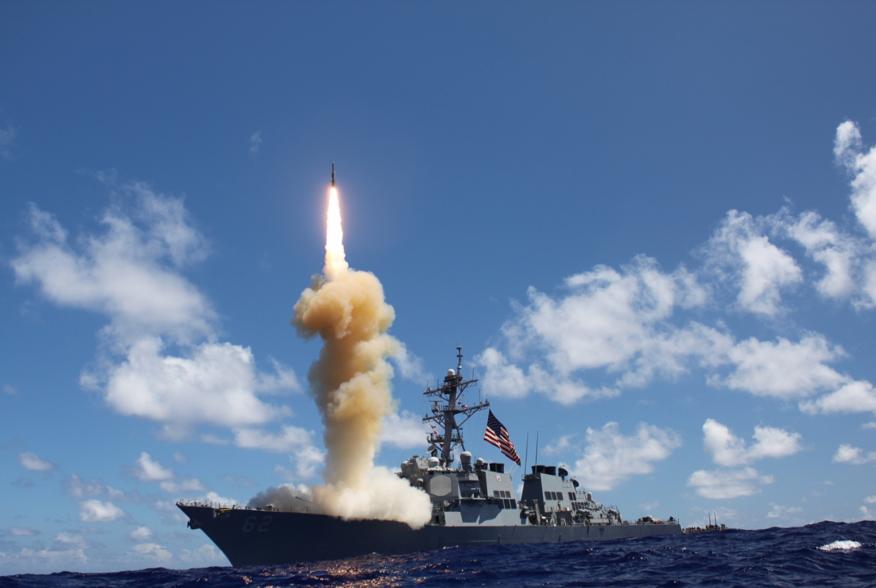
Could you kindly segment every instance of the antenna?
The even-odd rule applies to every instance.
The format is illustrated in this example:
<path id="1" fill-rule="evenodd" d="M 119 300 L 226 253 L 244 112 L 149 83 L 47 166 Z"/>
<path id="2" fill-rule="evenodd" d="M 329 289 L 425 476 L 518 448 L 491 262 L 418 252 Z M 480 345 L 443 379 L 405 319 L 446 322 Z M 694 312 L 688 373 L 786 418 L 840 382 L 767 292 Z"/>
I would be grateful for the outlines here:
<path id="1" fill-rule="evenodd" d="M 467 380 L 462 377 L 462 347 L 457 345 L 457 370 L 449 370 L 443 381 L 438 383 L 435 388 L 427 388 L 422 394 L 436 398 L 432 402 L 431 414 L 424 417 L 423 422 L 434 422 L 434 430 L 427 437 L 430 455 L 438 458 L 443 467 L 449 468 L 454 461 L 453 450 L 458 445 L 465 451 L 462 427 L 471 416 L 490 405 L 488 401 L 480 401 L 470 406 L 461 400 L 466 389 L 478 381 L 473 378 Z M 459 422 L 455 419 L 458 414 L 464 418 Z"/>
<path id="2" fill-rule="evenodd" d="M 538 455 L 539 437 L 539 433 L 537 430 L 536 437 L 535 460 L 535 465 L 538 465 Z"/>
<path id="3" fill-rule="evenodd" d="M 524 463 L 524 471 L 523 475 L 525 476 L 528 468 L 528 450 L 529 438 L 529 434 L 527 431 L 526 440 L 525 458 Z"/>

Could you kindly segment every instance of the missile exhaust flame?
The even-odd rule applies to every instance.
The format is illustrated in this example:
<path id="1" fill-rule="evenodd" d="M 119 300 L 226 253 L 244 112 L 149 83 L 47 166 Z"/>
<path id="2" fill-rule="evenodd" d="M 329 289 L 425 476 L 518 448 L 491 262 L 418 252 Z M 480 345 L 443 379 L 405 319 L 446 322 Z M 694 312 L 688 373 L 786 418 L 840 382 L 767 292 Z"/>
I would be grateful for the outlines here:
<path id="1" fill-rule="evenodd" d="M 344 272 L 349 268 L 346 258 L 343 242 L 343 229 L 338 190 L 333 184 L 329 189 L 326 219 L 325 263 L 324 272 L 325 277 L 330 280 Z"/>
<path id="2" fill-rule="evenodd" d="M 301 295 L 294 308 L 293 323 L 301 335 L 308 338 L 318 334 L 323 341 L 320 357 L 311 367 L 308 376 L 311 389 L 325 425 L 324 439 L 327 452 L 324 484 L 313 489 L 314 500 L 328 513 L 346 518 L 370 518 L 402 521 L 417 529 L 431 518 L 431 504 L 428 496 L 388 470 L 374 465 L 384 416 L 392 413 L 394 402 L 389 389 L 393 371 L 386 358 L 399 352 L 400 343 L 386 332 L 395 318 L 394 309 L 385 302 L 382 285 L 373 273 L 351 269 L 346 261 L 339 196 L 334 181 L 329 189 L 324 270 Z"/>

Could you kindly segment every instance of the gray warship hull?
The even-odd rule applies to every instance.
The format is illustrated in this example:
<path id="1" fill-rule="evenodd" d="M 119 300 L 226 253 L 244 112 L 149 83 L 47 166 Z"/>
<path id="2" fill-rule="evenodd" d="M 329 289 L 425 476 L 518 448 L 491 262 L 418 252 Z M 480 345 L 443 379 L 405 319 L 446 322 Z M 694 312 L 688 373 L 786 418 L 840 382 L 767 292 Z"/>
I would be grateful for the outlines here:
<path id="1" fill-rule="evenodd" d="M 321 514 L 269 511 L 239 508 L 227 509 L 181 504 L 179 508 L 189 517 L 189 527 L 203 531 L 225 555 L 233 566 L 268 565 L 346 558 L 374 553 L 387 555 L 432 550 L 450 546 L 572 542 L 627 539 L 679 534 L 683 531 L 677 523 L 637 523 L 555 526 L 545 525 L 497 525 L 463 526 L 427 525 L 417 531 L 402 523 L 376 520 L 346 520 Z"/>

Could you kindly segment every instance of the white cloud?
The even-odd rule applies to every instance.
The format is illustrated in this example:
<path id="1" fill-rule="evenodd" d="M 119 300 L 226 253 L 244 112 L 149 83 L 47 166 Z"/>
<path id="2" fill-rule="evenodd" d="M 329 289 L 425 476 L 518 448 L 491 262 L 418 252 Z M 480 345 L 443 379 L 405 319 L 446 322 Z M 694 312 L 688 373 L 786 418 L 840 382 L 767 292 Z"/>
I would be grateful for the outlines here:
<path id="1" fill-rule="evenodd" d="M 52 215 L 32 205 L 29 214 L 31 237 L 19 240 L 19 255 L 10 262 L 19 283 L 35 285 L 45 298 L 59 305 L 86 309 L 105 314 L 111 323 L 102 330 L 101 354 L 94 370 L 81 373 L 81 385 L 102 391 L 108 404 L 120 413 L 163 422 L 166 435 L 181 439 L 192 426 L 203 423 L 232 427 L 258 425 L 288 413 L 288 409 L 264 403 L 258 395 L 284 389 L 300 389 L 293 371 L 272 359 L 273 371 L 258 371 L 250 348 L 216 341 L 216 314 L 207 298 L 181 274 L 183 267 L 205 258 L 208 248 L 203 236 L 192 224 L 182 198 L 158 193 L 143 182 L 116 183 L 111 174 L 97 174 L 115 192 L 117 203 L 100 217 L 103 230 L 68 240 L 67 232 Z"/>
<path id="2" fill-rule="evenodd" d="M 95 499 L 89 499 L 80 503 L 80 519 L 85 522 L 106 522 L 115 520 L 124 516 L 124 512 L 118 507 L 110 501 L 102 501 Z"/>
<path id="3" fill-rule="evenodd" d="M 848 379 L 826 364 L 846 355 L 841 347 L 831 345 L 822 335 L 808 334 L 795 343 L 780 337 L 775 342 L 758 340 L 753 338 L 738 343 L 731 347 L 726 355 L 726 359 L 735 369 L 725 377 L 714 375 L 709 378 L 709 383 L 748 392 L 757 395 L 785 398 L 796 398 L 808 396 L 815 392 L 839 385 Z"/>
<path id="4" fill-rule="evenodd" d="M 71 496 L 78 498 L 89 496 L 98 496 L 108 491 L 107 489 L 101 482 L 84 480 L 74 473 L 67 481 L 67 489 Z"/>
<path id="5" fill-rule="evenodd" d="M 851 121 L 845 121 L 837 127 L 834 151 L 837 161 L 843 165 L 853 176 L 851 183 L 852 191 L 851 200 L 852 208 L 858 220 L 867 231 L 872 238 L 876 238 L 876 147 L 872 147 L 868 150 L 864 150 L 860 131 L 857 125 Z"/>
<path id="6" fill-rule="evenodd" d="M 287 391 L 298 392 L 302 390 L 297 376 L 293 370 L 271 357 L 269 359 L 273 371 L 258 373 L 254 389 L 260 392 L 268 393 L 273 392 L 283 392 Z"/>
<path id="7" fill-rule="evenodd" d="M 821 218 L 819 214 L 813 211 L 807 211 L 800 214 L 798 218 L 792 218 L 786 209 L 772 217 L 776 229 L 780 231 L 803 246 L 808 256 L 825 267 L 825 273 L 814 286 L 819 294 L 827 298 L 839 299 L 849 296 L 856 290 L 855 273 L 857 261 L 861 253 L 859 244 L 850 236 L 840 231 L 832 221 Z"/>
<path id="8" fill-rule="evenodd" d="M 802 449 L 800 444 L 802 439 L 800 434 L 773 427 L 756 426 L 754 432 L 754 442 L 748 452 L 750 460 L 757 460 L 765 458 L 780 458 L 796 454 Z"/>
<path id="9" fill-rule="evenodd" d="M 686 360 L 691 356 L 708 354 L 707 345 L 720 343 L 720 335 L 714 330 L 694 324 L 680 330 L 667 322 L 676 308 L 688 309 L 702 306 L 708 298 L 707 290 L 684 267 L 670 273 L 662 272 L 653 259 L 641 256 L 619 270 L 603 266 L 566 278 L 566 291 L 555 297 L 530 287 L 528 304 L 515 306 L 515 316 L 502 327 L 504 350 L 496 346 L 488 347 L 476 360 L 485 370 L 482 382 L 486 395 L 520 398 L 537 391 L 562 404 L 571 404 L 582 399 L 617 395 L 618 387 L 643 386 L 657 374 L 674 377 L 687 371 Z M 614 384 L 590 386 L 581 379 L 588 370 L 603 370 L 618 377 Z"/>
<path id="10" fill-rule="evenodd" d="M 628 436 L 622 435 L 616 422 L 609 422 L 600 430 L 588 428 L 586 433 L 587 448 L 572 468 L 577 477 L 585 487 L 594 490 L 610 490 L 628 478 L 637 475 L 645 475 L 653 472 L 655 463 L 666 459 L 681 443 L 680 437 L 675 432 L 644 423 L 640 423 L 635 434 Z"/>
<path id="11" fill-rule="evenodd" d="M 249 152 L 251 156 L 255 156 L 259 153 L 261 146 L 263 142 L 261 130 L 257 130 L 250 135 L 249 140 Z"/>
<path id="12" fill-rule="evenodd" d="M 205 489 L 201 482 L 195 478 L 191 478 L 178 481 L 172 480 L 161 481 L 159 485 L 162 490 L 169 493 L 198 492 L 204 491 Z"/>
<path id="13" fill-rule="evenodd" d="M 201 500 L 205 501 L 211 504 L 228 506 L 229 505 L 235 505 L 240 503 L 234 498 L 222 496 L 213 491 L 209 491 L 205 496 L 201 497 Z"/>
<path id="14" fill-rule="evenodd" d="M 756 426 L 754 433 L 754 443 L 749 447 L 744 440 L 735 436 L 729 428 L 713 419 L 707 419 L 703 425 L 704 444 L 707 451 L 717 465 L 726 466 L 740 466 L 764 458 L 778 458 L 792 455 L 800 451 L 801 436 L 797 433 L 792 433 L 779 428 Z"/>
<path id="15" fill-rule="evenodd" d="M 876 261 L 870 260 L 863 269 L 862 298 L 857 301 L 857 308 L 870 309 L 876 307 Z"/>
<path id="16" fill-rule="evenodd" d="M 749 466 L 741 469 L 699 470 L 692 473 L 688 481 L 688 485 L 695 488 L 696 492 L 701 496 L 712 499 L 729 499 L 752 495 L 759 492 L 762 485 L 773 483 L 773 477 L 759 474 L 755 469 Z"/>
<path id="17" fill-rule="evenodd" d="M 181 425 L 185 427 L 197 423 L 207 423 L 228 426 L 259 424 L 273 419 L 289 411 L 262 402 L 256 394 L 258 378 L 252 354 L 248 348 L 228 343 L 203 343 L 193 348 L 189 357 L 164 355 L 162 340 L 148 337 L 137 342 L 130 348 L 126 360 L 108 369 L 106 381 L 106 401 L 120 413 Z"/>
<path id="18" fill-rule="evenodd" d="M 869 452 L 865 453 L 863 449 L 849 444 L 841 444 L 837 450 L 833 457 L 833 461 L 837 463 L 845 463 L 858 465 L 876 461 L 876 452 Z"/>
<path id="19" fill-rule="evenodd" d="M 141 543 L 135 545 L 133 548 L 135 553 L 141 556 L 147 557 L 157 562 L 167 562 L 172 559 L 172 555 L 166 548 L 159 544 L 155 543 Z"/>
<path id="20" fill-rule="evenodd" d="M 876 495 L 871 495 L 864 498 L 864 502 L 868 504 L 876 504 Z"/>
<path id="21" fill-rule="evenodd" d="M 507 361 L 502 352 L 492 347 L 487 347 L 478 357 L 476 361 L 486 370 L 481 380 L 484 393 L 488 396 L 519 398 L 527 396 L 531 391 L 530 382 L 523 370 L 517 366 Z"/>
<path id="22" fill-rule="evenodd" d="M 141 480 L 153 482 L 156 481 L 164 481 L 172 479 L 174 475 L 172 471 L 166 468 L 152 458 L 150 454 L 142 451 L 137 461 L 137 466 L 134 472 L 135 477 Z"/>
<path id="23" fill-rule="evenodd" d="M 43 459 L 31 452 L 23 452 L 19 454 L 19 461 L 21 466 L 26 469 L 32 471 L 48 471 L 53 470 L 55 465 Z"/>
<path id="24" fill-rule="evenodd" d="M 836 390 L 815 400 L 802 402 L 800 405 L 800 409 L 811 414 L 820 413 L 839 413 L 876 412 L 876 388 L 868 381 L 852 381 L 846 383 Z"/>
<path id="25" fill-rule="evenodd" d="M 188 567 L 206 567 L 228 565 L 228 561 L 225 557 L 214 545 L 208 544 L 204 544 L 194 550 L 184 549 L 180 550 L 178 556 L 179 560 L 186 563 Z"/>
<path id="26" fill-rule="evenodd" d="M 796 515 L 799 515 L 802 511 L 802 507 L 786 506 L 770 503 L 770 509 L 766 516 L 770 519 L 797 519 Z"/>
<path id="27" fill-rule="evenodd" d="M 148 527 L 142 526 L 137 526 L 130 534 L 131 539 L 135 541 L 142 542 L 146 541 L 152 537 L 152 531 Z"/>
<path id="28" fill-rule="evenodd" d="M 146 334 L 164 333 L 172 335 L 175 340 L 186 341 L 197 335 L 212 334 L 215 312 L 199 291 L 176 271 L 179 266 L 202 256 L 199 234 L 186 224 L 184 214 L 173 210 L 182 207 L 181 201 L 165 198 L 151 192 L 141 197 L 138 210 L 131 217 L 115 210 L 107 211 L 101 221 L 106 229 L 104 235 L 86 235 L 77 251 L 67 242 L 66 233 L 54 217 L 34 206 L 30 210 L 31 227 L 36 240 L 22 244 L 20 254 L 11 264 L 19 283 L 36 284 L 47 299 L 62 306 L 71 306 L 108 314 L 112 320 L 111 333 L 124 341 Z M 135 214 L 145 220 L 142 224 L 132 219 Z"/>
<path id="29" fill-rule="evenodd" d="M 312 432 L 302 428 L 293 426 L 283 426 L 279 433 L 273 433 L 259 429 L 245 428 L 235 430 L 235 444 L 243 448 L 260 449 L 280 453 L 290 453 L 295 465 L 297 474 L 302 478 L 308 478 L 314 475 L 317 467 L 324 462 L 324 452 L 313 444 Z"/>
<path id="30" fill-rule="evenodd" d="M 427 384 L 433 380 L 433 375 L 427 371 L 421 358 L 408 350 L 404 343 L 398 341 L 389 359 L 397 369 L 401 377 L 417 384 Z"/>
<path id="31" fill-rule="evenodd" d="M 414 448 L 426 445 L 427 428 L 421 417 L 406 410 L 400 412 L 395 412 L 385 417 L 383 421 L 383 426 L 380 443 L 401 448 Z"/>
<path id="32" fill-rule="evenodd" d="M 782 290 L 802 282 L 802 271 L 793 258 L 785 251 L 773 244 L 763 232 L 756 221 L 749 213 L 730 210 L 708 243 L 707 248 L 710 264 L 720 277 L 726 276 L 734 280 L 738 286 L 737 304 L 745 311 L 773 317 L 783 310 L 781 304 Z"/>
<path id="33" fill-rule="evenodd" d="M 853 166 L 857 155 L 862 150 L 862 137 L 859 129 L 856 123 L 850 120 L 846 120 L 839 124 L 836 130 L 834 145 L 834 155 L 837 162 L 847 167 Z"/>
<path id="34" fill-rule="evenodd" d="M 83 536 L 78 534 L 66 532 L 58 532 L 55 537 L 55 541 L 64 545 L 72 545 L 81 548 L 86 548 L 86 542 Z"/>
<path id="35" fill-rule="evenodd" d="M 0 128 L 0 157 L 7 160 L 12 159 L 13 151 L 14 150 L 17 133 L 17 129 L 10 125 L 8 125 L 4 128 Z"/>
<path id="36" fill-rule="evenodd" d="M 171 469 L 164 466 L 154 459 L 146 452 L 141 452 L 133 473 L 135 477 L 143 481 L 150 482 L 157 482 L 160 488 L 165 492 L 178 494 L 183 493 L 202 492 L 206 489 L 201 482 L 196 478 L 177 479 L 175 474 Z"/>
<path id="37" fill-rule="evenodd" d="M 572 440 L 575 435 L 562 435 L 554 442 L 546 445 L 543 449 L 544 455 L 557 455 L 572 448 Z"/>

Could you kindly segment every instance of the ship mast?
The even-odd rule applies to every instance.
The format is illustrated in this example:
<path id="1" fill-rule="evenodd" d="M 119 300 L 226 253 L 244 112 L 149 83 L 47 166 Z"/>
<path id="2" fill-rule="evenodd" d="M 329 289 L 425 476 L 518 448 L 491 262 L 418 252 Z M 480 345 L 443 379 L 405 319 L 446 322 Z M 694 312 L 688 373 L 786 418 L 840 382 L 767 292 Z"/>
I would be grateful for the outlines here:
<path id="1" fill-rule="evenodd" d="M 463 393 L 472 384 L 476 383 L 478 379 L 471 379 L 465 380 L 462 375 L 462 347 L 457 347 L 457 365 L 456 370 L 450 369 L 444 379 L 443 385 L 433 388 L 427 388 L 423 394 L 437 398 L 432 401 L 431 414 L 423 417 L 423 421 L 435 423 L 433 430 L 427 437 L 430 454 L 434 457 L 438 457 L 441 465 L 449 468 L 454 460 L 453 449 L 458 445 L 465 449 L 462 431 L 462 425 L 477 412 L 489 406 L 489 401 L 483 401 L 473 405 L 468 405 L 461 402 Z M 456 419 L 456 415 L 464 415 L 460 423 Z M 439 429 L 443 429 L 443 433 L 439 433 Z"/>

